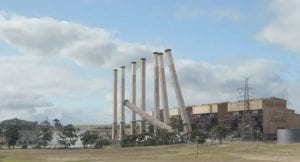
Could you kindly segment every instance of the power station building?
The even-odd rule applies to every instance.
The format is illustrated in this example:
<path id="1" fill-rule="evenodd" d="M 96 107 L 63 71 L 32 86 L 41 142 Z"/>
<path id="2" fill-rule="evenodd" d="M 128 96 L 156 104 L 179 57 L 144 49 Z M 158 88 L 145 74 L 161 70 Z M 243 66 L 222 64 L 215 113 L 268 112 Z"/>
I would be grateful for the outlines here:
<path id="1" fill-rule="evenodd" d="M 243 126 L 248 127 L 259 130 L 263 134 L 265 138 L 269 139 L 277 133 L 277 129 L 289 129 L 300 128 L 300 115 L 295 113 L 295 110 L 288 109 L 286 100 L 281 98 L 273 97 L 269 97 L 267 98 L 260 98 L 250 99 L 248 108 L 245 108 L 245 101 L 241 100 L 233 102 L 226 102 L 206 104 L 188 106 L 186 107 L 188 115 L 190 119 L 191 125 L 193 130 L 201 129 L 202 130 L 210 130 L 214 125 L 218 124 L 223 126 L 230 130 L 235 130 Z M 170 109 L 170 117 L 180 118 L 177 107 L 173 109 Z"/>
<path id="2" fill-rule="evenodd" d="M 287 101 L 284 99 L 276 97 L 266 97 L 260 98 L 250 99 L 248 109 L 245 108 L 245 101 L 243 100 L 236 101 L 230 102 L 225 102 L 205 104 L 186 106 L 186 111 L 190 120 L 192 130 L 200 130 L 209 131 L 216 125 L 220 125 L 226 128 L 231 131 L 235 131 L 242 127 L 246 127 L 258 131 L 262 135 L 264 139 L 272 139 L 276 137 L 277 129 L 291 129 L 300 128 L 300 114 L 296 114 L 295 111 L 287 108 Z M 170 118 L 180 119 L 180 114 L 178 108 L 170 108 L 169 110 Z M 103 132 L 108 134 L 106 135 L 111 137 L 111 131 L 107 131 L 107 129 L 112 129 L 107 127 Z M 126 134 L 130 134 L 130 126 L 126 124 Z M 163 109 L 160 109 L 160 120 L 163 121 Z M 149 127 L 150 123 L 147 122 L 147 127 L 150 133 L 153 128 Z M 154 113 L 155 112 L 150 111 L 146 112 L 153 117 Z M 139 130 L 139 127 L 136 128 Z"/>

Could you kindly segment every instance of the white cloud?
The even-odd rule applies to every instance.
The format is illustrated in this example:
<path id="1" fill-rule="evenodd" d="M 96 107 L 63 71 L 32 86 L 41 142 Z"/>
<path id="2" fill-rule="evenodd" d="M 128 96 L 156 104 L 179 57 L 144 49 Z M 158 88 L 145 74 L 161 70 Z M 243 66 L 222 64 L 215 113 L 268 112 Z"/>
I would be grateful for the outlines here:
<path id="1" fill-rule="evenodd" d="M 0 57 L 0 84 L 4 86 L 0 90 L 0 96 L 25 96 L 29 94 L 35 96 L 48 96 L 69 97 L 73 97 L 84 92 L 90 93 L 97 89 L 105 87 L 107 83 L 103 79 L 91 77 L 84 77 L 77 73 L 67 68 L 62 64 L 53 62 L 49 63 L 45 62 L 45 61 L 22 57 Z"/>
<path id="2" fill-rule="evenodd" d="M 203 18 L 209 18 L 210 20 L 217 21 L 226 21 L 239 22 L 243 20 L 244 18 L 243 14 L 238 10 L 237 9 L 229 8 L 217 9 L 207 10 L 199 8 L 191 7 L 179 7 L 175 12 L 175 17 L 179 19 L 185 20 Z"/>
<path id="3" fill-rule="evenodd" d="M 0 15 L 0 40 L 4 40 L 20 52 L 13 56 L 0 57 L 0 83 L 2 87 L 0 90 L 0 118 L 5 119 L 17 117 L 29 120 L 44 120 L 47 118 L 58 118 L 64 121 L 79 123 L 86 123 L 90 122 L 94 123 L 103 122 L 108 119 L 106 110 L 107 103 L 103 103 L 103 108 L 92 108 L 88 103 L 86 108 L 71 108 L 65 105 L 57 105 L 56 101 L 50 98 L 68 98 L 68 100 L 87 99 L 92 96 L 99 93 L 100 89 L 107 91 L 109 83 L 104 79 L 97 77 L 89 77 L 83 74 L 79 71 L 89 70 L 84 67 L 80 67 L 73 69 L 63 64 L 67 62 L 72 61 L 81 66 L 89 66 L 93 70 L 98 67 L 103 68 L 119 66 L 123 64 L 127 65 L 132 61 L 137 60 L 141 57 L 150 58 L 153 48 L 142 44 L 123 41 L 114 37 L 111 31 L 99 28 L 88 27 L 83 25 L 65 21 L 61 21 L 51 18 L 31 18 L 2 12 Z M 86 120 L 82 120 L 83 115 L 87 116 Z"/>
<path id="4" fill-rule="evenodd" d="M 49 57 L 59 57 L 71 60 L 80 65 L 104 67 L 110 67 L 119 66 L 123 64 L 127 64 L 128 60 L 137 60 L 141 57 L 148 57 L 154 48 L 152 47 L 137 43 L 133 43 L 120 40 L 114 37 L 110 31 L 100 28 L 94 28 L 66 21 L 62 21 L 51 18 L 32 18 L 16 15 L 0 14 L 0 38 L 6 41 L 13 46 L 20 50 L 23 54 L 30 55 L 35 55 Z"/>
<path id="5" fill-rule="evenodd" d="M 16 117 L 31 120 L 45 120 L 48 115 L 67 119 L 66 116 L 62 116 L 61 114 L 66 115 L 63 109 L 58 109 L 56 103 L 48 98 L 54 97 L 63 99 L 64 98 L 74 100 L 82 99 L 83 100 L 91 96 L 108 85 L 108 83 L 104 80 L 99 78 L 82 76 L 82 75 L 67 68 L 62 64 L 53 62 L 49 63 L 46 61 L 29 57 L 15 56 L 8 57 L 0 57 L 0 84 L 2 88 L 0 90 L 0 119 L 7 119 Z M 76 109 L 69 110 L 76 112 Z M 87 112 L 92 112 L 88 110 Z"/>
<path id="6" fill-rule="evenodd" d="M 271 3 L 271 8 L 274 14 L 274 16 L 273 20 L 262 29 L 262 30 L 257 36 L 259 40 L 275 45 L 277 45 L 284 48 L 294 52 L 300 56 L 300 48 L 299 44 L 300 40 L 300 18 L 299 20 L 300 12 L 299 8 L 300 6 L 300 1 L 298 0 L 288 0 L 290 1 L 282 0 L 273 0 Z"/>

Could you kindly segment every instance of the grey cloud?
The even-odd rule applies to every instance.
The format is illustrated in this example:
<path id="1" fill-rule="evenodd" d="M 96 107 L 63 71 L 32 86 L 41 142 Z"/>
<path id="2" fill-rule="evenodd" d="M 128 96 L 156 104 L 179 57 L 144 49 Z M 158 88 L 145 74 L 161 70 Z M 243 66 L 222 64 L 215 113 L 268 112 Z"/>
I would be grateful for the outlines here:
<path id="1" fill-rule="evenodd" d="M 27 120 L 36 121 L 40 121 L 47 120 L 52 121 L 53 119 L 57 119 L 61 120 L 63 124 L 70 124 L 68 123 L 77 124 L 109 124 L 112 122 L 108 122 L 111 120 L 110 115 L 111 113 L 105 111 L 101 111 L 101 108 L 86 107 L 85 109 L 84 107 L 78 108 L 70 108 L 55 106 L 49 106 L 47 107 L 31 107 L 19 109 L 5 108 L 1 107 L 0 112 L 0 119 L 3 120 L 14 118 L 18 118 Z M 105 110 L 104 107 L 103 110 Z"/>
<path id="2" fill-rule="evenodd" d="M 1 97 L 0 100 L 1 98 L 0 108 L 7 108 L 15 110 L 21 109 L 25 109 L 39 107 L 49 107 L 53 106 L 53 103 L 45 100 L 40 97 L 30 96 L 25 96 L 21 97 L 19 96 L 11 97 L 13 96 L 8 96 L 6 97 Z"/>
<path id="3" fill-rule="evenodd" d="M 272 61 L 261 59 L 254 59 L 246 61 L 237 60 L 229 64 L 225 62 L 216 65 L 188 60 L 182 60 L 178 62 L 178 71 L 184 92 L 186 97 L 187 103 L 196 104 L 208 102 L 212 102 L 236 100 L 239 95 L 237 89 L 240 87 L 244 86 L 244 78 L 250 76 L 250 86 L 254 88 L 253 95 L 255 97 L 275 96 L 287 98 L 287 88 L 279 74 L 282 70 L 280 64 Z"/>

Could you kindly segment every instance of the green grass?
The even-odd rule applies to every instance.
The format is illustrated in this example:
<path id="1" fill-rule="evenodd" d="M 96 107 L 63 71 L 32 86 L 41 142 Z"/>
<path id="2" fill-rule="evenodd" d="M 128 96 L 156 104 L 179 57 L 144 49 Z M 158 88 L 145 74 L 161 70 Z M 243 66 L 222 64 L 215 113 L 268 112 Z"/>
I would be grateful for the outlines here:
<path id="1" fill-rule="evenodd" d="M 119 162 L 117 161 L 126 162 L 148 162 L 152 161 L 165 162 L 192 162 L 196 161 L 213 162 L 256 162 L 254 161 L 265 162 L 281 161 L 290 162 L 296 162 L 300 161 L 300 144 L 284 145 L 259 143 L 259 144 L 247 142 L 243 143 L 227 143 L 220 145 L 205 145 L 199 146 L 199 156 L 197 160 L 196 148 L 195 144 L 170 145 L 162 146 L 134 147 L 130 148 L 120 148 L 116 147 L 99 150 L 94 149 L 84 150 L 81 149 L 77 150 L 53 150 L 49 149 L 41 150 L 35 150 L 31 149 L 23 150 L 0 150 L 0 162 Z"/>

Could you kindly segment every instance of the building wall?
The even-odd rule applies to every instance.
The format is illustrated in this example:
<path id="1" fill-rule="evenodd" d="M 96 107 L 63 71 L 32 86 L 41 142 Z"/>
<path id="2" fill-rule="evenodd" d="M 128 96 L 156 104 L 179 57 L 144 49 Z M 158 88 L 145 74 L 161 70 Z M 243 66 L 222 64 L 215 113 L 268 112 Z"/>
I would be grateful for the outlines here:
<path id="1" fill-rule="evenodd" d="M 212 105 L 210 104 L 207 104 L 203 105 L 193 105 L 192 108 L 192 114 L 201 114 L 212 113 L 213 109 L 212 111 Z"/>
<path id="2" fill-rule="evenodd" d="M 285 110 L 286 109 L 276 109 L 268 107 L 263 109 L 263 133 L 268 135 L 269 134 L 274 134 L 276 133 L 278 128 L 285 128 L 287 127 L 286 122 L 285 115 L 286 117 Z"/>
<path id="3" fill-rule="evenodd" d="M 229 112 L 240 111 L 244 111 L 244 102 L 245 101 L 241 100 L 239 101 L 228 103 L 228 110 Z M 263 99 L 253 99 L 249 101 L 250 105 L 250 110 L 255 110 L 262 109 L 263 107 Z"/>
<path id="4" fill-rule="evenodd" d="M 169 109 L 169 112 L 170 116 L 178 116 L 179 114 L 179 109 L 177 108 L 173 108 Z"/>
<path id="5" fill-rule="evenodd" d="M 263 101 L 262 105 L 263 103 L 262 107 L 265 108 L 276 108 L 287 109 L 287 105 L 286 100 L 274 97 L 269 97 L 271 98 L 266 98 L 261 101 Z"/>
<path id="6" fill-rule="evenodd" d="M 218 114 L 217 112 L 218 120 L 218 121 L 222 121 L 227 117 L 228 113 L 228 103 L 220 103 L 222 104 L 217 104 L 217 110 Z"/>
<path id="7" fill-rule="evenodd" d="M 17 145 L 36 145 L 38 142 L 39 129 L 35 129 L 37 130 L 20 130 L 19 132 L 21 136 L 21 140 L 20 138 L 17 142 Z"/>
<path id="8" fill-rule="evenodd" d="M 273 107 L 275 108 L 269 107 L 267 107 L 263 109 L 263 130 L 264 134 L 276 134 L 278 128 L 279 128 L 291 129 L 300 128 L 300 117 L 299 115 L 294 113 L 295 112 L 288 109 L 285 109 L 281 107 Z"/>

